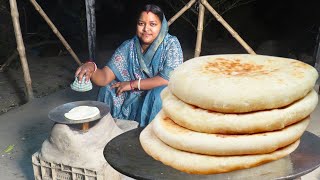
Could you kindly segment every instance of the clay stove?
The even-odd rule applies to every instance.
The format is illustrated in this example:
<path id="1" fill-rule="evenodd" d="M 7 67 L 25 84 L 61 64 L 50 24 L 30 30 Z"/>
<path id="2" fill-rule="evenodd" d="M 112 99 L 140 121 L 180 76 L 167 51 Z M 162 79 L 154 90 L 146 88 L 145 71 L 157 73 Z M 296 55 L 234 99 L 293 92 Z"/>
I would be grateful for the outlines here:
<path id="1" fill-rule="evenodd" d="M 103 151 L 107 143 L 116 136 L 126 131 L 136 128 L 138 124 L 137 122 L 124 120 L 114 120 L 110 114 L 110 110 L 108 106 L 102 102 L 92 101 L 79 101 L 60 105 L 49 112 L 49 119 L 55 122 L 49 137 L 43 143 L 41 149 L 32 156 L 35 178 L 36 179 L 91 179 L 95 180 L 110 179 L 123 179 L 126 178 L 111 167 L 104 158 Z M 79 121 L 71 121 L 65 118 L 64 117 L 64 113 L 68 112 L 73 108 L 79 106 L 96 106 L 100 111 L 100 116 Z"/>

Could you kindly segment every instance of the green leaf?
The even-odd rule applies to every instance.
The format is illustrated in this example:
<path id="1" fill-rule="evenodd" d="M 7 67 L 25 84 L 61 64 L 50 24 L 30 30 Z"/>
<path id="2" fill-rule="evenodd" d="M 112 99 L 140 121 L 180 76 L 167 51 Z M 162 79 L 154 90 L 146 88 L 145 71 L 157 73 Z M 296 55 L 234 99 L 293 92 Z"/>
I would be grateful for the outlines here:
<path id="1" fill-rule="evenodd" d="M 4 151 L 5 153 L 9 153 L 13 150 L 15 145 L 9 145 Z"/>

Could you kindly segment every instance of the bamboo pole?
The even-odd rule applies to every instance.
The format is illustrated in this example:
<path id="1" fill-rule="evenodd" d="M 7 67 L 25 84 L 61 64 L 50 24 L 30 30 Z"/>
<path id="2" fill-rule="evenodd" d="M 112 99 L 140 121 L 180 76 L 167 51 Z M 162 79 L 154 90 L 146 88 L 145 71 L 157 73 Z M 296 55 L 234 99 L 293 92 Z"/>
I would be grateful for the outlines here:
<path id="1" fill-rule="evenodd" d="M 217 13 L 207 1 L 208 0 L 201 0 L 201 4 L 203 4 L 215 17 L 231 34 L 246 50 L 248 53 L 256 55 L 254 54 L 256 54 L 253 50 L 238 34 L 221 16 Z"/>
<path id="2" fill-rule="evenodd" d="M 30 1 L 33 5 L 35 8 L 47 23 L 50 27 L 56 36 L 57 36 L 68 51 L 80 67 L 81 63 L 82 64 L 81 62 L 70 46 L 58 30 L 46 14 L 42 9 L 40 5 L 34 0 L 30 0 Z"/>
<path id="3" fill-rule="evenodd" d="M 169 26 L 179 17 L 194 4 L 197 0 L 190 0 L 182 9 L 171 18 L 170 19 L 168 22 L 168 26 Z"/>
<path id="4" fill-rule="evenodd" d="M 16 40 L 17 45 L 17 49 L 19 53 L 20 59 L 22 66 L 27 93 L 27 101 L 34 99 L 34 97 L 32 87 L 32 81 L 30 76 L 28 64 L 26 56 L 24 44 L 19 21 L 19 14 L 18 12 L 16 0 L 12 0 L 8 1 L 10 2 L 11 13 L 14 29 Z"/>
<path id="5" fill-rule="evenodd" d="M 200 3 L 199 4 L 199 10 L 198 19 L 197 36 L 196 45 L 194 57 L 199 57 L 201 52 L 201 46 L 202 42 L 203 30 L 204 14 L 205 10 L 204 6 Z"/>
<path id="6" fill-rule="evenodd" d="M 89 57 L 91 60 L 95 61 L 95 57 L 96 35 L 96 28 L 95 11 L 95 0 L 85 0 L 86 8 L 87 29 L 88 37 L 88 41 Z"/>

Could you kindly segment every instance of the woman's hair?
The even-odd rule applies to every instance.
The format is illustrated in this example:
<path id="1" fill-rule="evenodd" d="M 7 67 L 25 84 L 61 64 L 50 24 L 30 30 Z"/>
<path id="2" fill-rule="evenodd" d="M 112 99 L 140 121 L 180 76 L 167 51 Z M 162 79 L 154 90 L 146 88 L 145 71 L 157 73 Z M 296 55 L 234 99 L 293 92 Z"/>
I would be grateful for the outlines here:
<path id="1" fill-rule="evenodd" d="M 148 4 L 142 7 L 144 8 L 141 9 L 139 14 L 138 17 L 139 19 L 139 16 L 140 16 L 142 12 L 146 11 L 147 12 L 151 12 L 159 17 L 160 21 L 162 22 L 164 15 L 163 11 L 162 10 L 159 6 L 152 4 Z"/>

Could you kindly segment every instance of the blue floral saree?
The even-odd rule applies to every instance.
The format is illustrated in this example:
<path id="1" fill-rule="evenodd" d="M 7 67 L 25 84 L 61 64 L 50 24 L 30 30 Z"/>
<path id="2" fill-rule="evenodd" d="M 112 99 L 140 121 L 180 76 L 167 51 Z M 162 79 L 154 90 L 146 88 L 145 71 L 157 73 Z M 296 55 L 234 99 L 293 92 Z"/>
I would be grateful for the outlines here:
<path id="1" fill-rule="evenodd" d="M 139 40 L 137 36 L 133 37 L 133 38 L 122 43 L 120 47 L 118 47 L 113 55 L 106 65 L 112 70 L 115 76 L 115 80 L 106 86 L 99 89 L 98 101 L 104 102 L 108 104 L 111 110 L 111 114 L 114 118 L 132 120 L 137 121 L 141 126 L 145 126 L 150 123 L 162 107 L 162 102 L 160 97 L 160 93 L 165 86 L 161 86 L 150 90 L 138 91 L 127 91 L 116 97 L 116 89 L 111 89 L 111 85 L 117 82 L 129 81 L 133 80 L 144 79 L 156 76 L 159 76 L 169 81 L 169 73 L 183 62 L 183 53 L 179 42 L 177 38 L 168 34 L 168 26 L 165 17 L 162 22 L 162 26 L 159 34 L 157 37 L 144 54 L 142 54 Z"/>

